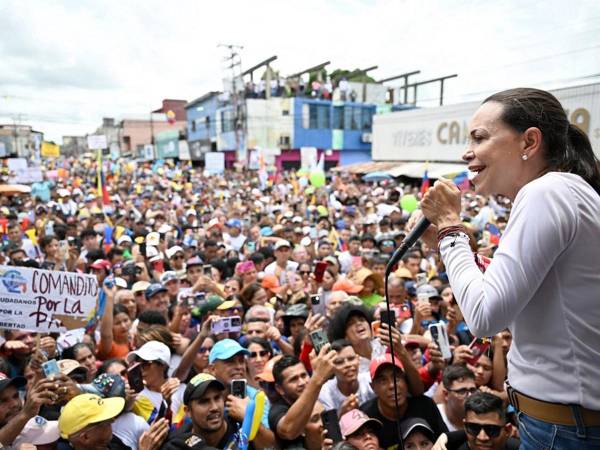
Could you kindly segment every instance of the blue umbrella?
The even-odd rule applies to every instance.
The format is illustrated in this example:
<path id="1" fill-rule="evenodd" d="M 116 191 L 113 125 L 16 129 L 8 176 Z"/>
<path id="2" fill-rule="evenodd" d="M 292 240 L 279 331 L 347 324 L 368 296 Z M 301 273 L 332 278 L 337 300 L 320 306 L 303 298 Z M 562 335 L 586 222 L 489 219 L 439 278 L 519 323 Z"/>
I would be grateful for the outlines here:
<path id="1" fill-rule="evenodd" d="M 380 171 L 376 171 L 378 172 L 372 172 L 364 176 L 363 175 L 363 180 L 367 182 L 377 182 L 387 180 L 389 180 L 393 178 L 389 173 Z"/>

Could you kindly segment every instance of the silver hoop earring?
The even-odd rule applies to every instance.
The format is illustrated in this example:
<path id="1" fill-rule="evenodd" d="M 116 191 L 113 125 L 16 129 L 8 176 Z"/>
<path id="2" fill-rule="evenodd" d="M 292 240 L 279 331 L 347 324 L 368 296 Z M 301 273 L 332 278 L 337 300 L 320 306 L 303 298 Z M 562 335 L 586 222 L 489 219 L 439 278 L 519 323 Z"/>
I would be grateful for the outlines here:
<path id="1" fill-rule="evenodd" d="M 522 160 L 526 161 L 528 158 L 529 157 L 525 154 L 522 155 Z"/>

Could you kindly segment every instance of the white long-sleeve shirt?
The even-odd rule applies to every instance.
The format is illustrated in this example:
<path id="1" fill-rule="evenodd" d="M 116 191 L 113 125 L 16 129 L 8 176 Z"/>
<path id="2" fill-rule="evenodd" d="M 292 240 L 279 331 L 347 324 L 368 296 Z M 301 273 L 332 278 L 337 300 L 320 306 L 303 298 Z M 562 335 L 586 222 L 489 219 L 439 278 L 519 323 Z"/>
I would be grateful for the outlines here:
<path id="1" fill-rule="evenodd" d="M 509 356 L 509 382 L 516 390 L 537 399 L 556 403 L 573 404 L 600 411 L 600 197 L 579 175 L 551 172 L 527 184 L 517 194 L 507 227 L 492 261 L 484 274 L 478 270 L 467 240 L 449 236 L 442 240 L 440 250 L 453 290 L 470 330 L 477 336 L 490 336 L 508 327 L 514 336 Z"/>

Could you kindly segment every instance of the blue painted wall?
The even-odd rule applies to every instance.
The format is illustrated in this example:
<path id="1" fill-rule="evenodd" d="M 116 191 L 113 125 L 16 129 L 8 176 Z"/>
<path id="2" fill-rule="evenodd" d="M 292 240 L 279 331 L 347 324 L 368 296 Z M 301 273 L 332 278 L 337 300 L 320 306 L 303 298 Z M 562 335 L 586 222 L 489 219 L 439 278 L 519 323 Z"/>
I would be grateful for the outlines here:
<path id="1" fill-rule="evenodd" d="M 217 138 L 217 147 L 219 151 L 237 150 L 236 141 L 236 137 L 234 129 L 234 118 L 233 107 L 230 105 L 225 105 L 216 110 Z"/>
<path id="2" fill-rule="evenodd" d="M 216 138 L 216 110 L 220 107 L 219 94 L 215 93 L 214 95 L 208 95 L 200 101 L 192 102 L 186 106 L 187 116 L 187 122 L 188 141 L 210 140 Z"/>
<path id="3" fill-rule="evenodd" d="M 375 105 L 345 102 L 344 103 L 304 98 L 294 98 L 294 132 L 292 148 L 309 147 L 315 147 L 321 149 L 336 149 L 342 152 L 346 150 L 359 150 L 370 155 L 371 147 L 370 142 L 363 142 L 363 134 L 372 132 L 372 117 L 377 109 Z"/>
<path id="4" fill-rule="evenodd" d="M 323 100 L 316 100 L 304 98 L 295 98 L 293 111 L 294 113 L 294 128 L 292 148 L 310 147 L 314 147 L 322 149 L 328 149 L 332 147 L 332 130 L 331 126 L 332 114 L 331 102 Z M 310 115 L 310 106 L 315 107 L 317 112 L 311 119 Z"/>

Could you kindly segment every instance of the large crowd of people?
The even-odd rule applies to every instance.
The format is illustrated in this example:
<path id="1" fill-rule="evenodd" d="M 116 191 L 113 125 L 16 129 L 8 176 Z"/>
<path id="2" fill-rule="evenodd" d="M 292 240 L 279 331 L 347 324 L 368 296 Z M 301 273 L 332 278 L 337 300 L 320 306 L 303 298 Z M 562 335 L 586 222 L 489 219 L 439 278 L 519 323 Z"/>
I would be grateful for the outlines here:
<path id="1" fill-rule="evenodd" d="M 399 447 L 399 433 L 406 450 L 440 448 L 518 448 L 518 431 L 504 388 L 511 337 L 509 329 L 485 338 L 472 336 L 456 302 L 434 242 L 421 241 L 407 253 L 387 281 L 391 315 L 387 314 L 384 281 L 386 262 L 410 229 L 415 213 L 402 209 L 401 199 L 408 195 L 419 196 L 420 181 L 367 183 L 343 170 L 328 173 L 327 184 L 315 188 L 307 175 L 290 172 L 272 173 L 267 181 L 254 171 L 228 171 L 216 177 L 184 163 L 104 162 L 104 195 L 98 184 L 96 159 L 60 160 L 28 194 L 0 196 L 0 218 L 3 240 L 0 256 L 3 265 L 94 274 L 100 287 L 101 306 L 91 326 L 62 333 L 41 334 L 30 331 L 4 330 L 0 350 L 0 442 L 4 447 L 83 450 L 126 448 L 144 450 L 193 448 L 242 449 L 386 449 Z M 501 197 L 481 197 L 468 190 L 463 193 L 462 221 L 466 224 L 473 250 L 482 265 L 492 256 L 510 212 L 510 202 Z M 54 358 L 61 372 L 46 378 L 42 366 Z M 449 355 L 440 340 L 439 330 L 447 332 Z"/>

